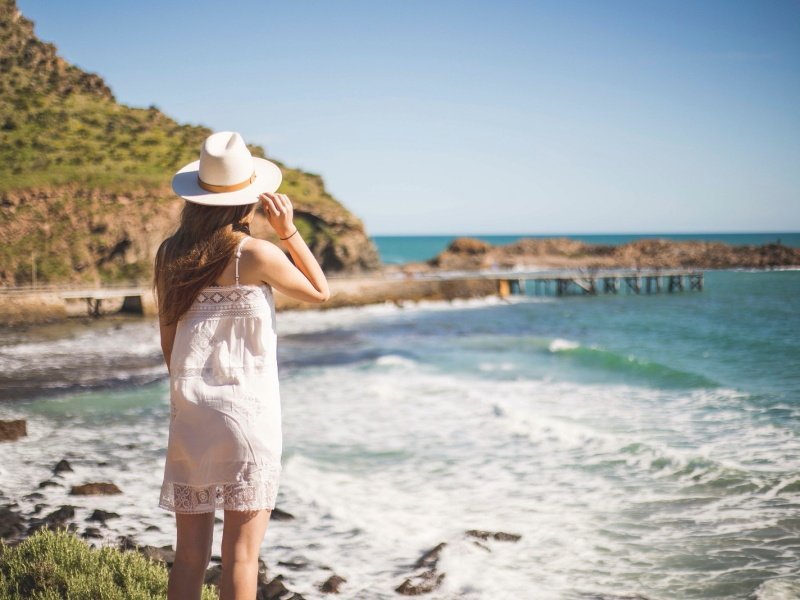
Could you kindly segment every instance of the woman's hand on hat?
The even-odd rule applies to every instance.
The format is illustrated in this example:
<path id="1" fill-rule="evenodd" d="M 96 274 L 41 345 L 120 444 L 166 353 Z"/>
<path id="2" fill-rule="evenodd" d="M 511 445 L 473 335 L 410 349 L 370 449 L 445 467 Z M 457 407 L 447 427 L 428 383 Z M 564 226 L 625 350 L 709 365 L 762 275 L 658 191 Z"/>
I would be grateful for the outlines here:
<path id="1" fill-rule="evenodd" d="M 264 193 L 258 196 L 270 224 L 280 237 L 285 237 L 294 231 L 293 218 L 293 207 L 288 196 L 284 194 L 270 193 Z"/>

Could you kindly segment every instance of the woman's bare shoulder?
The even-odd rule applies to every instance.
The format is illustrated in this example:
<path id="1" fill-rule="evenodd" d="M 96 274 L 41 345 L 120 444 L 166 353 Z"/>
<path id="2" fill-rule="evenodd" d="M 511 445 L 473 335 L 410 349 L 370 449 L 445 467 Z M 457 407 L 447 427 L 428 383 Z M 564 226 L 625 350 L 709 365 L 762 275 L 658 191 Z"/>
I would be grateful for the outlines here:
<path id="1" fill-rule="evenodd" d="M 243 252 L 249 252 L 253 258 L 269 262 L 285 256 L 284 251 L 276 244 L 267 240 L 255 237 L 251 237 L 244 247 Z"/>
<path id="2" fill-rule="evenodd" d="M 244 245 L 243 253 L 248 252 L 249 258 L 259 271 L 270 271 L 288 262 L 288 259 L 284 251 L 276 244 L 270 241 L 259 238 L 253 238 Z"/>

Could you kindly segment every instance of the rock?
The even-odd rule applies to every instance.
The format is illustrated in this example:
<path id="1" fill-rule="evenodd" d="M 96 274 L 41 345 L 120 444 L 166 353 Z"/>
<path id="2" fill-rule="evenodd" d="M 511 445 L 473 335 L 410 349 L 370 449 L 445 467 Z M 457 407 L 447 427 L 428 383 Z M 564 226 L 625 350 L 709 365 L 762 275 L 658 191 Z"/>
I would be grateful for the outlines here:
<path id="1" fill-rule="evenodd" d="M 117 518 L 121 516 L 115 512 L 111 512 L 100 509 L 95 509 L 93 513 L 85 520 L 90 521 L 98 521 L 105 525 L 106 520 L 113 518 Z"/>
<path id="2" fill-rule="evenodd" d="M 115 484 L 104 482 L 93 482 L 71 487 L 70 495 L 106 495 L 121 494 L 122 492 Z"/>
<path id="3" fill-rule="evenodd" d="M 93 538 L 102 538 L 103 536 L 102 532 L 98 528 L 94 527 L 87 527 L 82 534 L 82 537 L 86 539 Z"/>
<path id="4" fill-rule="evenodd" d="M 285 594 L 290 593 L 290 590 L 283 584 L 283 575 L 278 575 L 268 583 L 259 585 L 257 596 L 257 600 L 278 600 Z"/>
<path id="5" fill-rule="evenodd" d="M 138 548 L 138 544 L 132 536 L 128 535 L 123 535 L 118 537 L 118 548 L 125 551 L 130 550 L 135 550 Z"/>
<path id="6" fill-rule="evenodd" d="M 219 587 L 221 579 L 222 571 L 221 565 L 216 565 L 209 567 L 206 571 L 204 579 L 205 584 L 214 586 Z"/>
<path id="7" fill-rule="evenodd" d="M 43 493 L 37 492 L 33 492 L 23 496 L 24 499 L 31 500 L 43 499 L 44 497 Z"/>
<path id="8" fill-rule="evenodd" d="M 324 593 L 339 593 L 339 589 L 340 585 L 348 580 L 340 576 L 333 574 L 319 586 L 320 591 Z"/>
<path id="9" fill-rule="evenodd" d="M 38 503 L 34 505 L 33 514 L 39 514 L 43 508 L 47 507 L 48 505 L 44 503 Z"/>
<path id="10" fill-rule="evenodd" d="M 15 539 L 24 533 L 26 529 L 26 523 L 24 517 L 18 512 L 12 510 L 9 505 L 0 506 L 0 539 L 5 540 Z"/>
<path id="11" fill-rule="evenodd" d="M 294 515 L 282 510 L 277 507 L 275 507 L 271 512 L 270 520 L 274 520 L 281 521 L 291 520 L 295 518 Z"/>
<path id="12" fill-rule="evenodd" d="M 447 248 L 448 251 L 456 253 L 460 253 L 472 255 L 481 255 L 486 253 L 493 247 L 490 243 L 476 238 L 464 237 L 460 237 L 452 241 Z"/>
<path id="13" fill-rule="evenodd" d="M 64 472 L 72 472 L 73 470 L 70 464 L 66 459 L 61 459 L 55 466 L 53 470 L 53 474 L 58 474 Z"/>
<path id="14" fill-rule="evenodd" d="M 161 531 L 159 527 L 155 525 L 150 525 L 146 527 L 145 531 Z"/>
<path id="15" fill-rule="evenodd" d="M 41 482 L 40 482 L 38 486 L 39 488 L 43 488 L 55 486 L 59 486 L 62 485 L 57 482 L 50 480 L 45 480 Z"/>
<path id="16" fill-rule="evenodd" d="M 27 424 L 25 419 L 20 419 L 16 420 L 0 420 L 0 441 L 14 441 L 22 437 L 27 436 Z"/>
<path id="17" fill-rule="evenodd" d="M 476 537 L 485 540 L 492 538 L 501 541 L 518 541 L 521 537 L 521 535 L 502 532 L 492 532 L 480 530 L 468 530 L 464 533 L 469 536 Z"/>
<path id="18" fill-rule="evenodd" d="M 419 574 L 414 579 L 410 578 L 405 579 L 395 590 L 398 593 L 405 595 L 419 595 L 433 591 L 440 585 L 445 576 L 445 573 L 437 574 L 434 569 L 430 569 Z"/>
<path id="19" fill-rule="evenodd" d="M 163 563 L 170 568 L 174 564 L 175 558 L 175 551 L 171 545 L 167 545 L 160 547 L 146 545 L 137 547 L 140 553 L 152 560 Z"/>
<path id="20" fill-rule="evenodd" d="M 413 568 L 428 568 L 430 569 L 435 568 L 440 556 L 442 549 L 446 546 L 446 542 L 441 542 L 431 549 L 422 554 L 413 565 Z"/>
<path id="21" fill-rule="evenodd" d="M 294 570 L 300 570 L 308 568 L 309 564 L 305 558 L 300 557 L 285 561 L 278 561 L 277 565 L 287 567 Z"/>
<path id="22" fill-rule="evenodd" d="M 267 585 L 269 582 L 269 574 L 268 567 L 265 561 L 259 556 L 258 563 L 258 570 L 257 581 L 259 585 Z"/>
<path id="23" fill-rule="evenodd" d="M 437 588 L 445 576 L 445 573 L 436 573 L 436 566 L 441 555 L 442 550 L 447 546 L 446 542 L 441 542 L 421 555 L 413 565 L 413 569 L 425 569 L 424 571 L 404 580 L 394 591 L 404 595 L 417 595 L 427 593 Z"/>
<path id="24" fill-rule="evenodd" d="M 75 507 L 71 505 L 64 505 L 49 514 L 45 517 L 31 520 L 28 529 L 28 535 L 43 527 L 53 530 L 60 529 L 76 530 L 77 526 L 73 523 L 67 525 L 67 521 L 74 518 L 75 514 Z"/>
<path id="25" fill-rule="evenodd" d="M 64 524 L 69 519 L 75 518 L 75 506 L 69 505 L 64 505 L 47 515 L 45 518 L 48 523 L 55 524 Z"/>

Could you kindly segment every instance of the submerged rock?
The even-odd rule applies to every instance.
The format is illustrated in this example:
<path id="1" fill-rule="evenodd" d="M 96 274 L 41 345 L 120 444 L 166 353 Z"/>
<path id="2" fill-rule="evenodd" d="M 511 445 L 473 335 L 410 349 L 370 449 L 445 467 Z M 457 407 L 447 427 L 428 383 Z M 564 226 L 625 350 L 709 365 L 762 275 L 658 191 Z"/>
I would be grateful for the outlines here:
<path id="1" fill-rule="evenodd" d="M 55 466 L 53 470 L 53 474 L 58 474 L 64 472 L 72 472 L 73 470 L 69 462 L 65 459 L 61 459 Z"/>
<path id="2" fill-rule="evenodd" d="M 27 424 L 25 419 L 21 419 L 17 420 L 0 420 L 0 441 L 14 441 L 22 437 L 27 436 Z"/>
<path id="3" fill-rule="evenodd" d="M 347 582 L 346 578 L 333 574 L 319 586 L 320 591 L 324 593 L 339 593 L 339 589 L 342 583 Z"/>
<path id="4" fill-rule="evenodd" d="M 87 539 L 92 538 L 102 538 L 103 536 L 102 532 L 96 527 L 87 527 L 82 534 L 81 534 L 83 538 Z"/>
<path id="5" fill-rule="evenodd" d="M 503 532 L 493 532 L 481 530 L 473 530 L 464 531 L 466 535 L 486 540 L 490 538 L 501 541 L 510 541 L 517 542 L 521 537 L 522 535 Z"/>
<path id="6" fill-rule="evenodd" d="M 121 494 L 122 492 L 115 484 L 107 482 L 93 482 L 71 487 L 70 495 L 104 495 Z"/>
<path id="7" fill-rule="evenodd" d="M 48 514 L 46 517 L 32 519 L 29 523 L 27 534 L 29 535 L 44 527 L 52 530 L 64 528 L 70 531 L 77 531 L 77 526 L 73 523 L 66 523 L 75 517 L 75 506 L 69 505 L 65 505 Z"/>
<path id="8" fill-rule="evenodd" d="M 430 592 L 438 588 L 445 576 L 445 573 L 437 573 L 434 569 L 430 569 L 410 578 L 405 579 L 394 591 L 404 595 L 418 595 Z"/>
<path id="9" fill-rule="evenodd" d="M 160 547 L 146 545 L 137 547 L 138 551 L 150 559 L 164 564 L 169 567 L 171 567 L 175 560 L 175 551 L 171 545 L 167 545 Z"/>
<path id="10" fill-rule="evenodd" d="M 441 542 L 431 549 L 423 553 L 414 564 L 414 568 L 435 568 L 440 556 L 442 549 L 447 545 L 446 542 Z"/>
<path id="11" fill-rule="evenodd" d="M 90 521 L 98 521 L 105 524 L 108 519 L 121 517 L 118 513 L 107 511 L 100 509 L 95 509 L 91 515 L 85 520 Z"/>
<path id="12" fill-rule="evenodd" d="M 276 507 L 271 511 L 270 520 L 279 520 L 277 521 L 293 520 L 295 517 L 291 514 Z"/>
<path id="13" fill-rule="evenodd" d="M 15 539 L 24 533 L 26 529 L 26 522 L 24 516 L 18 512 L 11 509 L 12 505 L 0 506 L 0 539 L 5 540 Z"/>

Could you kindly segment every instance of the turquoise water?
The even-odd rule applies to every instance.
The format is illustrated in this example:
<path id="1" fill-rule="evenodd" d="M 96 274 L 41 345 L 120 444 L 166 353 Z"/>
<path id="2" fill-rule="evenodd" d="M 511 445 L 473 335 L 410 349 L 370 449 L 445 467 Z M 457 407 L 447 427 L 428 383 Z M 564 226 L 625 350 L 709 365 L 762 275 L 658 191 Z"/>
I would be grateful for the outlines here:
<path id="1" fill-rule="evenodd" d="M 645 295 L 496 298 L 278 314 L 279 358 L 284 426 L 284 471 L 278 505 L 297 519 L 272 523 L 262 550 L 273 571 L 284 573 L 291 588 L 316 598 L 315 584 L 334 572 L 347 578 L 341 598 L 391 598 L 421 552 L 446 541 L 438 569 L 447 574 L 440 589 L 427 598 L 502 598 L 581 599 L 639 594 L 651 600 L 703 598 L 776 600 L 800 597 L 800 270 L 706 272 L 704 291 Z M 94 507 L 117 511 L 123 517 L 109 523 L 109 536 L 132 532 L 146 544 L 174 543 L 171 517 L 156 508 L 170 410 L 154 322 L 132 319 L 113 324 L 82 325 L 57 338 L 34 331 L 0 336 L 0 389 L 22 389 L 26 399 L 0 404 L 0 418 L 27 417 L 30 435 L 25 441 L 5 445 L 0 474 L 4 493 L 19 499 L 48 476 L 54 462 L 67 455 L 76 471 L 65 475 L 65 484 L 109 479 L 124 489 L 124 498 L 78 499 L 65 495 L 65 488 L 45 487 L 43 503 L 76 505 L 79 525 Z M 462 534 L 472 528 L 521 534 L 520 542 L 487 542 L 487 552 Z M 276 562 L 301 557 L 310 563 L 303 571 L 283 570 Z M 408 239 L 397 255 L 406 260 L 423 247 Z M 142 524 L 160 528 L 145 533 Z"/>
<path id="2" fill-rule="evenodd" d="M 768 233 L 708 233 L 686 234 L 604 234 L 584 235 L 566 234 L 562 236 L 594 244 L 604 244 L 617 245 L 641 238 L 662 238 L 678 240 L 702 240 L 719 241 L 732 244 L 753 244 L 758 245 L 779 242 L 785 245 L 800 248 L 800 233 L 794 232 L 783 233 L 770 232 Z M 411 261 L 423 261 L 433 257 L 446 248 L 449 243 L 458 236 L 454 235 L 440 235 L 438 236 L 371 236 L 377 246 L 382 259 L 386 264 L 395 264 Z M 544 237 L 562 237 L 558 234 L 538 235 L 523 234 L 515 235 L 498 235 L 464 234 L 464 236 L 473 237 L 484 240 L 495 245 L 508 244 L 525 237 L 539 238 Z"/>

